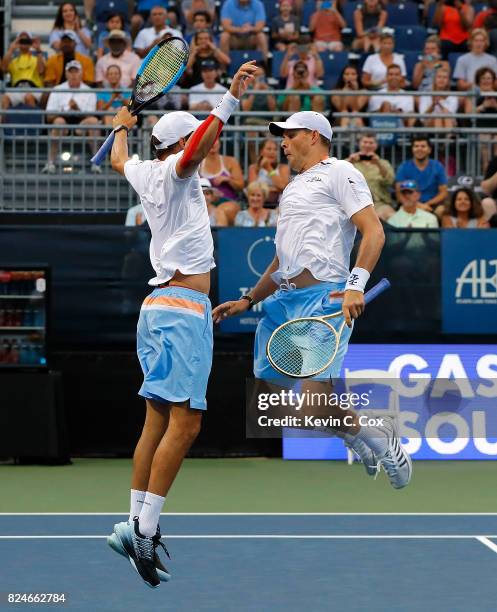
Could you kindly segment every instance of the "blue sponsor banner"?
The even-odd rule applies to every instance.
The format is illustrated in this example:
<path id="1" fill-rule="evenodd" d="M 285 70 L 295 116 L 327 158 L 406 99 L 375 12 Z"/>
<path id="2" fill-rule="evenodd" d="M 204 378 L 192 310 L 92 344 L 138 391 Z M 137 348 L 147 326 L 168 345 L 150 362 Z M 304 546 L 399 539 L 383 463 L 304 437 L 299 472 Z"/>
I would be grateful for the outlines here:
<path id="1" fill-rule="evenodd" d="M 275 228 L 228 228 L 226 229 L 218 229 L 217 254 L 219 297 L 219 303 L 236 299 L 253 288 L 275 256 L 274 235 L 275 237 Z M 220 323 L 223 332 L 254 332 L 261 317 L 261 304 L 257 304 L 254 308 L 239 317 L 234 317 Z"/>
<path id="2" fill-rule="evenodd" d="M 497 377 L 497 345 L 439 345 L 351 344 L 345 359 L 342 377 L 346 379 L 373 377 L 378 380 L 390 376 L 410 380 L 414 384 L 444 379 L 455 380 L 467 380 L 468 385 L 473 385 L 475 395 L 485 395 L 485 389 L 479 392 L 475 385 L 475 380 L 489 388 L 495 385 Z M 462 411 L 455 421 L 463 430 L 447 432 L 440 428 L 435 435 L 426 436 L 427 424 L 423 418 L 408 421 L 412 437 L 403 438 L 403 444 L 414 459 L 482 459 L 486 460 L 497 459 L 497 441 L 493 435 L 476 437 L 472 435 L 475 422 Z M 301 430 L 301 437 L 286 435 L 283 441 L 283 455 L 285 459 L 345 459 L 347 455 L 342 441 L 336 438 L 316 437 L 307 437 L 305 432 Z M 400 414 L 410 408 L 409 401 L 400 406 Z M 493 412 L 493 406 L 487 416 Z"/>
<path id="3" fill-rule="evenodd" d="M 497 234 L 496 230 L 467 229 L 442 231 L 442 325 L 444 333 L 480 333 L 484 334 L 497 333 Z"/>

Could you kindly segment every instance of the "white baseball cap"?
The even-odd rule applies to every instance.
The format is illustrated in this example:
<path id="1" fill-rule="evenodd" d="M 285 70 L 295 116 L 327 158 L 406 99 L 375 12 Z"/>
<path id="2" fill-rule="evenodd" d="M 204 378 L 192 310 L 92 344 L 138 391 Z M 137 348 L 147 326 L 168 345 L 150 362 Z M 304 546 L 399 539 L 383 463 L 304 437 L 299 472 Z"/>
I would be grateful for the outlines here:
<path id="1" fill-rule="evenodd" d="M 321 113 L 310 111 L 303 111 L 295 113 L 289 117 L 283 122 L 271 122 L 269 125 L 269 130 L 273 135 L 282 136 L 284 130 L 303 129 L 316 130 L 323 136 L 331 141 L 333 133 L 328 120 Z"/>
<path id="2" fill-rule="evenodd" d="M 152 136 L 155 136 L 161 143 L 155 147 L 158 151 L 164 149 L 178 142 L 180 138 L 185 137 L 198 128 L 203 123 L 189 113 L 184 111 L 176 111 L 163 115 L 155 125 L 152 132 Z"/>
<path id="3" fill-rule="evenodd" d="M 78 71 L 82 71 L 82 67 L 81 63 L 77 60 L 72 60 L 66 64 L 65 70 L 68 71 L 72 69 L 77 69 Z"/>

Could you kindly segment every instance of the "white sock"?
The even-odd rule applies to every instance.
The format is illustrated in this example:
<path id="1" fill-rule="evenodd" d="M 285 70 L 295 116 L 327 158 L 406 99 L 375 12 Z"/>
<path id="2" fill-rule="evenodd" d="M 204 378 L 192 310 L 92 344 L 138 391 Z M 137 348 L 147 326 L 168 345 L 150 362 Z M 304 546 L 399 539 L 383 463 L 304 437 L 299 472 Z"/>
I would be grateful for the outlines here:
<path id="1" fill-rule="evenodd" d="M 129 521 L 132 522 L 135 516 L 139 516 L 141 511 L 146 494 L 146 492 L 138 490 L 131 489 L 130 502 L 130 510 Z"/>
<path id="2" fill-rule="evenodd" d="M 149 537 L 153 537 L 156 533 L 161 512 L 166 498 L 146 491 L 146 494 L 139 517 L 139 530 L 142 535 Z"/>
<path id="3" fill-rule="evenodd" d="M 388 437 L 386 433 L 375 427 L 369 426 L 367 427 L 362 427 L 358 433 L 354 438 L 359 438 L 379 457 L 383 456 L 388 447 Z"/>

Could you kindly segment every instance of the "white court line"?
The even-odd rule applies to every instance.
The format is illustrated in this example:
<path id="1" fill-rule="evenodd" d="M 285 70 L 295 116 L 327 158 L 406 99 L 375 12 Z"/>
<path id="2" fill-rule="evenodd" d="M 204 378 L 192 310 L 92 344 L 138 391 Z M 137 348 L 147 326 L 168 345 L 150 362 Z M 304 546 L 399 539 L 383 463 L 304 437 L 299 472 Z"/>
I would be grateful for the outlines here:
<path id="1" fill-rule="evenodd" d="M 482 542 L 487 538 L 497 538 L 497 535 L 482 536 L 472 535 L 426 535 L 412 534 L 400 535 L 394 534 L 382 535 L 375 534 L 365 535 L 342 535 L 318 534 L 314 535 L 306 534 L 183 534 L 179 535 L 168 535 L 163 537 L 168 540 L 175 539 L 334 539 L 338 540 L 355 539 L 433 539 L 437 540 L 452 539 L 458 539 L 462 540 L 473 539 L 477 539 Z M 103 539 L 109 537 L 106 535 L 1 535 L 0 540 L 18 540 L 41 539 Z M 494 546 L 493 542 L 489 542 Z"/>
<path id="2" fill-rule="evenodd" d="M 494 537 L 492 536 L 478 536 L 476 539 L 494 552 L 497 553 L 497 544 L 488 539 L 489 538 Z"/>
<path id="3" fill-rule="evenodd" d="M 385 512 L 295 512 L 168 512 L 160 514 L 163 516 L 304 516 L 378 516 L 470 516 L 497 516 L 497 512 L 470 512 L 466 513 L 458 512 L 447 513 L 427 512 L 393 512 L 391 513 Z M 0 516 L 101 516 L 128 516 L 130 512 L 0 512 Z"/>

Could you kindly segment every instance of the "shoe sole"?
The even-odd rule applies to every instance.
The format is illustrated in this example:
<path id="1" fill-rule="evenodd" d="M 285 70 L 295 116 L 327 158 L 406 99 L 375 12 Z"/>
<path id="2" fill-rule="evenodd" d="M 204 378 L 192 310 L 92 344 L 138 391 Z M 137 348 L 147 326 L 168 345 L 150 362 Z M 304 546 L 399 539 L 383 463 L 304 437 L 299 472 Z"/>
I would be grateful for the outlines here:
<path id="1" fill-rule="evenodd" d="M 413 471 L 413 466 L 411 458 L 409 454 L 403 448 L 400 442 L 400 439 L 398 435 L 397 428 L 395 422 L 391 417 L 387 417 L 389 421 L 391 428 L 392 432 L 392 436 L 399 439 L 399 445 L 407 462 L 408 468 L 408 479 L 405 485 L 399 486 L 394 486 L 392 483 L 392 487 L 397 490 L 404 488 L 410 483 L 412 477 Z"/>
<path id="2" fill-rule="evenodd" d="M 128 551 L 126 546 L 127 536 L 126 532 L 124 532 L 125 528 L 118 524 L 115 527 L 114 535 L 115 534 L 119 542 L 120 548 L 121 546 L 131 565 L 146 586 L 153 589 L 157 588 L 161 585 L 153 585 L 143 579 L 137 568 L 132 556 Z M 112 549 L 121 554 L 109 541 L 111 539 L 111 535 L 107 540 Z M 129 545 L 132 547 L 132 544 Z"/>
<path id="3" fill-rule="evenodd" d="M 125 558 L 129 558 L 128 554 L 124 548 L 119 538 L 116 533 L 112 533 L 107 539 L 107 543 L 111 549 L 117 553 Z M 162 570 L 156 568 L 159 578 L 162 582 L 166 582 L 170 581 L 172 577 L 171 574 L 167 573 Z"/>

